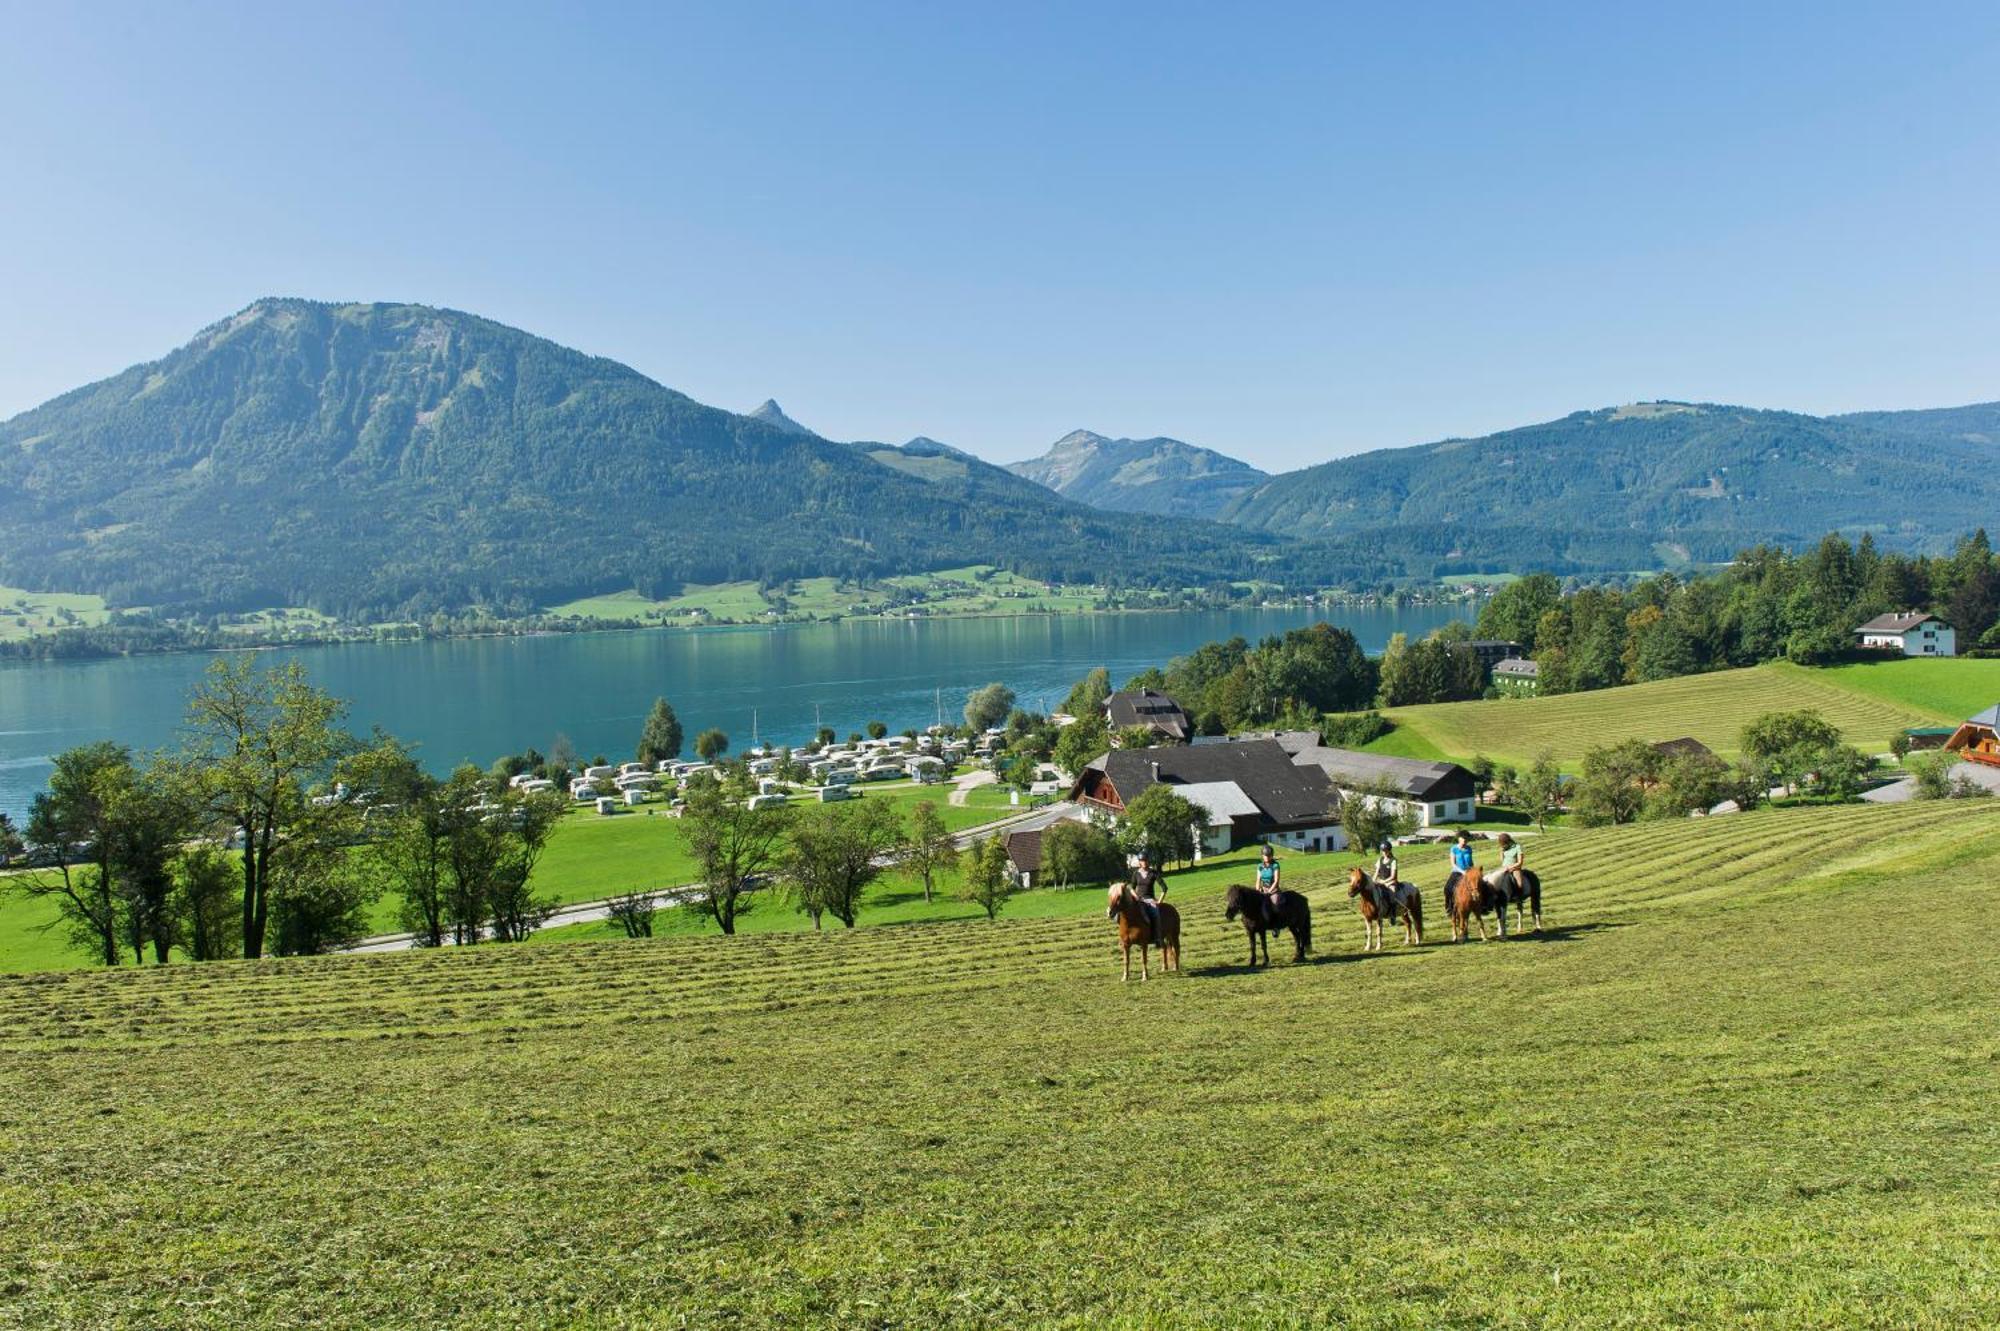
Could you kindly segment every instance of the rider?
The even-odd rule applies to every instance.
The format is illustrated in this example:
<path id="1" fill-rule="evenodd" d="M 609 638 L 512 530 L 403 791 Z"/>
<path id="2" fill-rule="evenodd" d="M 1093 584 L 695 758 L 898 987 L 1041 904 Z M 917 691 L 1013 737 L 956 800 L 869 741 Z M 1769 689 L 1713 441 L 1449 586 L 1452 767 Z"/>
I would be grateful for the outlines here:
<path id="1" fill-rule="evenodd" d="M 1273 847 L 1267 842 L 1263 847 L 1260 861 L 1256 870 L 1256 884 L 1259 890 L 1267 896 L 1268 910 L 1273 919 L 1277 917 L 1282 895 L 1281 882 L 1281 869 L 1276 859 Z"/>
<path id="2" fill-rule="evenodd" d="M 1520 888 L 1518 873 L 1522 867 L 1523 853 L 1521 846 L 1512 839 L 1510 833 L 1502 832 L 1498 835 L 1497 842 L 1501 855 L 1496 881 L 1510 894 Z"/>
<path id="3" fill-rule="evenodd" d="M 1399 880 L 1399 867 L 1391 841 L 1385 840 L 1380 843 L 1378 859 L 1374 868 L 1373 882 L 1377 890 L 1377 903 L 1387 908 L 1395 901 Z"/>
<path id="4" fill-rule="evenodd" d="M 1474 861 L 1471 847 L 1472 837 L 1468 830 L 1461 829 L 1458 833 L 1451 855 L 1452 871 L 1444 886 L 1444 903 L 1448 915 L 1453 908 L 1454 890 L 1461 877 L 1473 868 Z"/>
<path id="5" fill-rule="evenodd" d="M 1164 876 L 1156 866 L 1151 852 L 1141 850 L 1139 857 L 1139 864 L 1131 876 L 1131 889 L 1142 905 L 1155 939 L 1159 938 L 1159 924 L 1158 901 L 1163 900 L 1167 890 Z"/>

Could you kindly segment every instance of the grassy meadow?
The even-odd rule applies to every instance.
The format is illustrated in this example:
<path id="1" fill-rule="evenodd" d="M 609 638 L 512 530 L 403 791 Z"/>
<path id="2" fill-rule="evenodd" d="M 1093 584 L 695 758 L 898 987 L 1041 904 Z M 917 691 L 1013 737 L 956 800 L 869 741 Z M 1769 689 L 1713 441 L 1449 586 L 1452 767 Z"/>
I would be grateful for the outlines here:
<path id="1" fill-rule="evenodd" d="M 825 577 L 796 579 L 781 590 L 766 591 L 753 581 L 688 586 L 672 598 L 651 599 L 633 591 L 582 598 L 549 608 L 546 613 L 558 617 L 569 616 L 666 624 L 767 622 L 774 619 L 822 619 L 904 612 L 911 597 L 925 615 L 968 615 L 1084 611 L 1094 607 L 1094 590 L 1065 590 L 1000 569 L 981 565 L 887 578 L 872 584 Z"/>
<path id="2" fill-rule="evenodd" d="M 1819 669 L 1777 663 L 1568 695 L 1432 704 L 1384 710 L 1399 729 L 1370 748 L 1412 756 L 1465 758 L 1478 754 L 1519 763 L 1531 762 L 1544 750 L 1571 761 L 1591 747 L 1630 738 L 1658 741 L 1691 735 L 1724 756 L 1734 753 L 1742 727 L 1757 715 L 1774 710 L 1816 709 L 1841 729 L 1849 741 L 1871 752 L 1885 750 L 1891 738 L 1905 728 L 1954 720 L 2000 700 L 2000 661 L 1956 659 L 1897 662 Z"/>
<path id="3" fill-rule="evenodd" d="M 629 1328 L 722 1326 L 1967 1327 L 2000 1322 L 2000 1121 L 1992 1114 L 2000 977 L 1989 921 L 2000 901 L 2000 808 L 1913 806 L 1792 811 L 1548 836 L 1533 849 L 1547 884 L 1547 930 L 1509 942 L 1358 953 L 1358 929 L 1333 885 L 1345 857 L 1292 857 L 1295 881 L 1314 890 L 1320 947 L 1310 963 L 1250 972 L 1211 884 L 1178 892 L 1188 923 L 1184 974 L 1121 986 L 1095 892 L 1077 915 L 841 930 L 0 978 L 0 1322 L 49 1328 L 526 1325 Z"/>
<path id="4" fill-rule="evenodd" d="M 32 591 L 0 585 L 0 641 L 15 641 L 67 627 L 91 627 L 104 623 L 109 614 L 105 601 L 97 595 Z"/>

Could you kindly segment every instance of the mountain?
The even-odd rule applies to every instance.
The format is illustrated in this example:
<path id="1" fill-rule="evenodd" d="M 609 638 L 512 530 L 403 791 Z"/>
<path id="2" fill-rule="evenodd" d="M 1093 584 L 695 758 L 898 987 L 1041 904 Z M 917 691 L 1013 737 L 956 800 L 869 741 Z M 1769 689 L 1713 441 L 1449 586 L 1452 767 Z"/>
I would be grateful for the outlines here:
<path id="1" fill-rule="evenodd" d="M 0 584 L 103 593 L 115 605 L 224 610 L 299 604 L 342 616 L 415 615 L 477 604 L 513 614 L 583 594 L 634 588 L 659 596 L 683 583 L 825 575 L 871 576 L 985 562 L 1056 580 L 1183 585 L 1294 567 L 1282 542 L 1197 522 L 1154 531 L 1072 502 L 943 446 L 851 446 L 698 403 L 626 367 L 469 314 L 421 306 L 265 299 L 199 333 L 187 346 L 0 423 Z"/>
<path id="2" fill-rule="evenodd" d="M 1079 429 L 1056 441 L 1040 458 L 1009 464 L 1008 469 L 1071 499 L 1112 510 L 1172 516 L 1214 518 L 1268 477 L 1264 472 L 1224 454 L 1169 438 L 1113 439 Z"/>
<path id="3" fill-rule="evenodd" d="M 1991 408 L 1830 418 L 1712 404 L 1656 402 L 1592 411 L 1486 436 L 1360 454 L 1272 478 L 1235 501 L 1221 516 L 1255 530 L 1322 539 L 1384 532 L 1406 552 L 1429 554 L 1443 567 L 1615 567 L 1644 568 L 1661 561 L 1726 559 L 1745 546 L 1764 540 L 1798 543 L 1837 528 L 1905 548 L 1936 548 L 1992 517 L 2000 500 L 2000 472 L 1993 447 L 1966 424 L 1990 420 Z"/>
<path id="4" fill-rule="evenodd" d="M 761 405 L 748 414 L 749 419 L 756 420 L 788 434 L 802 436 L 812 436 L 814 432 L 788 416 L 774 399 L 767 398 Z"/>
<path id="5" fill-rule="evenodd" d="M 1846 415 L 1835 419 L 1877 429 L 1903 437 L 1920 440 L 1937 439 L 1986 445 L 2000 445 L 2000 401 L 1950 408 L 1865 412 Z"/>

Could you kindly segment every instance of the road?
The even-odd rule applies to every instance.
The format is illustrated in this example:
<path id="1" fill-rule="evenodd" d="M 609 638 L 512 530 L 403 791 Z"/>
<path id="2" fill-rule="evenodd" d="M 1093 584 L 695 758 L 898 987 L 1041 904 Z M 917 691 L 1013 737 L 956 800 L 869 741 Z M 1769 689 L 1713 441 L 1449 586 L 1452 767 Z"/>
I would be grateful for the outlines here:
<path id="1" fill-rule="evenodd" d="M 1059 802 L 1042 808 L 1030 810 L 956 833 L 953 841 L 962 849 L 1002 831 L 1039 830 L 1065 818 L 1081 817 L 1082 808 L 1067 802 Z M 608 898 L 586 902 L 568 903 L 558 908 L 541 927 L 546 928 L 605 920 L 611 916 Z M 414 935 L 406 932 L 371 937 L 344 951 L 351 953 L 384 953 L 410 949 Z M 656 903 L 663 908 L 685 904 L 696 892 L 696 885 L 686 884 L 662 889 L 655 896 Z"/>

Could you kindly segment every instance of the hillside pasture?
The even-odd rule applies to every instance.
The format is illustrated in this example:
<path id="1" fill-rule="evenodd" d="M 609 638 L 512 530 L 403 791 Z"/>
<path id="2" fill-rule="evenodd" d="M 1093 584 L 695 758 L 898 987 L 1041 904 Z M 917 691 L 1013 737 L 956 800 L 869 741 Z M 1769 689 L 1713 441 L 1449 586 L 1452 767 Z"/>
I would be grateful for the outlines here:
<path id="1" fill-rule="evenodd" d="M 1548 883 L 1548 930 L 1518 941 L 1362 954 L 1329 858 L 1293 857 L 1318 885 L 1320 952 L 1310 963 L 1250 972 L 1212 891 L 1186 896 L 1187 971 L 1122 987 L 1102 916 L 512 949 L 0 978 L 0 1055 L 11 1087 L 0 1125 L 0 1297 L 8 1321 L 49 1328 L 486 1325 L 721 1326 L 1965 1327 L 2000 1322 L 1994 1073 L 2000 807 L 1912 806 L 1792 811 L 1548 836 L 1531 850 Z"/>
<path id="2" fill-rule="evenodd" d="M 1573 694 L 1434 704 L 1388 709 L 1383 713 L 1415 735 L 1401 742 L 1410 746 L 1418 736 L 1440 752 L 1462 760 L 1478 754 L 1525 764 L 1547 750 L 1566 762 L 1576 760 L 1589 748 L 1634 738 L 1655 742 L 1691 735 L 1725 757 L 1737 750 L 1741 728 L 1758 715 L 1775 710 L 1815 709 L 1842 730 L 1848 741 L 1870 752 L 1885 750 L 1891 738 L 1906 727 L 1936 723 L 1940 712 L 1857 688 L 1843 675 L 1780 663 Z"/>
<path id="3" fill-rule="evenodd" d="M 1957 722 L 2000 702 L 2000 659 L 1959 657 L 1942 659 L 1894 658 L 1829 667 L 1819 672 L 1829 683 L 1923 713 L 1934 724 Z"/>

